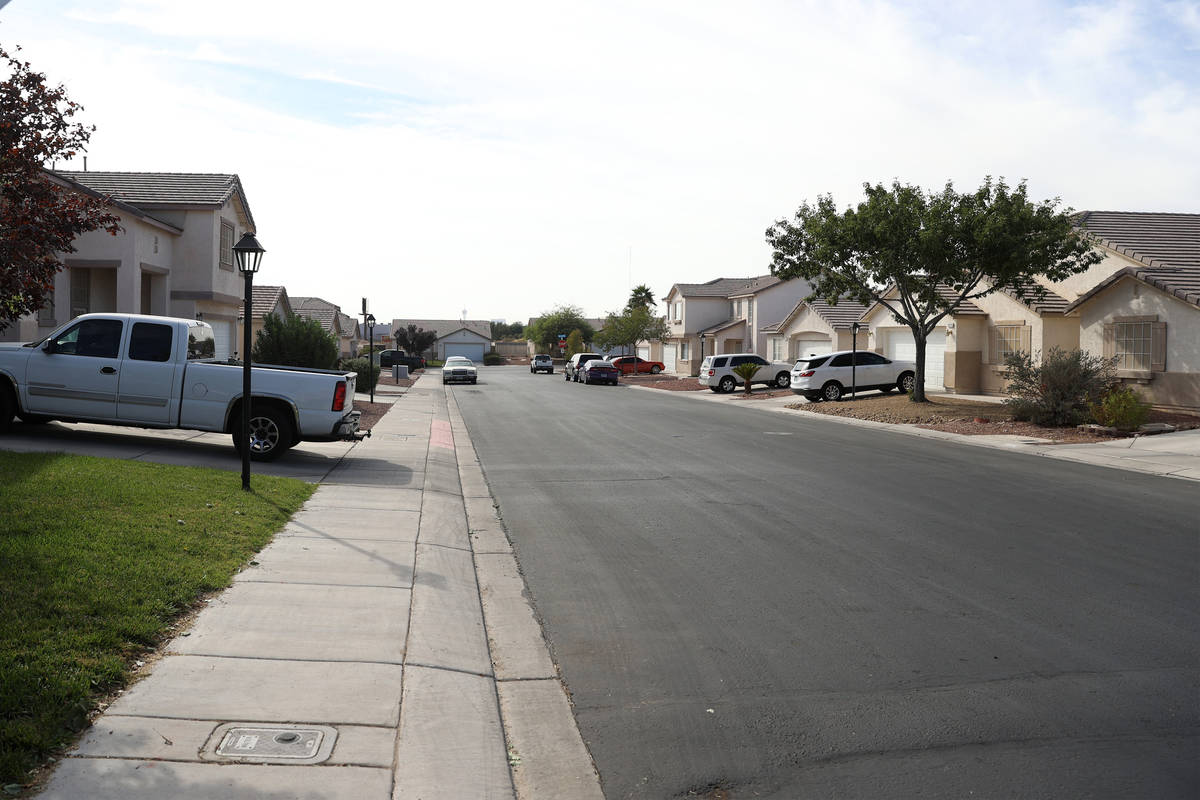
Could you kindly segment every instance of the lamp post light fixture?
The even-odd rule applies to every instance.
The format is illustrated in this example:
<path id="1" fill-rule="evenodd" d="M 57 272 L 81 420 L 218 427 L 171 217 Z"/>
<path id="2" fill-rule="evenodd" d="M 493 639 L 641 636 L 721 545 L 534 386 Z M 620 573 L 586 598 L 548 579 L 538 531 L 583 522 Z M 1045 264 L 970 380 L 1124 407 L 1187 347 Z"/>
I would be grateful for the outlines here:
<path id="1" fill-rule="evenodd" d="M 233 248 L 238 269 L 244 278 L 243 345 L 243 385 L 241 411 L 241 432 L 240 437 L 242 461 L 242 487 L 244 491 L 250 491 L 250 457 L 251 443 L 250 439 L 251 357 L 252 300 L 253 276 L 258 270 L 264 251 L 252 232 L 246 232 Z"/>
<path id="2" fill-rule="evenodd" d="M 368 379 L 370 386 L 370 401 L 373 405 L 374 399 L 374 382 L 371 374 L 375 368 L 375 356 L 373 348 L 373 330 L 376 323 L 376 319 L 373 314 L 367 313 L 364 321 L 368 331 Z M 378 376 L 375 375 L 376 381 Z"/>

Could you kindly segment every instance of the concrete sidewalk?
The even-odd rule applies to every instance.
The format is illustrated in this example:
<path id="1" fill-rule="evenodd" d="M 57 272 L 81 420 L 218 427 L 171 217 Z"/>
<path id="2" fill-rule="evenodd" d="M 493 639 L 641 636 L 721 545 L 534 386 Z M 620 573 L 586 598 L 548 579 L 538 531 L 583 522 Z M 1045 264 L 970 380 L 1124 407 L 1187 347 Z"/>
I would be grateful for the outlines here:
<path id="1" fill-rule="evenodd" d="M 453 396 L 427 377 L 408 390 L 377 391 L 377 400 L 402 394 L 368 440 L 351 446 L 321 480 L 319 489 L 283 530 L 198 618 L 166 647 L 165 656 L 105 711 L 47 782 L 42 798 L 184 798 L 346 798 L 382 800 L 405 798 L 601 798 L 600 784 L 577 727 Z"/>
<path id="2" fill-rule="evenodd" d="M 801 415 L 806 419 L 822 420 L 834 423 L 876 428 L 915 436 L 953 441 L 967 445 L 1002 449 L 1044 457 L 1071 461 L 1124 470 L 1200 481 L 1200 429 L 1077 444 L 1052 444 L 1047 440 L 1015 435 L 965 435 L 921 428 L 915 425 L 884 423 L 790 409 L 786 406 L 806 402 L 795 395 L 740 402 L 741 407 L 792 415 Z M 707 402 L 728 402 L 731 396 L 704 392 L 677 393 Z M 954 398 L 1000 403 L 1004 398 L 982 395 L 945 395 Z M 632 387 L 643 391 L 661 391 L 646 387 Z M 930 393 L 930 397 L 938 397 L 939 393 Z"/>

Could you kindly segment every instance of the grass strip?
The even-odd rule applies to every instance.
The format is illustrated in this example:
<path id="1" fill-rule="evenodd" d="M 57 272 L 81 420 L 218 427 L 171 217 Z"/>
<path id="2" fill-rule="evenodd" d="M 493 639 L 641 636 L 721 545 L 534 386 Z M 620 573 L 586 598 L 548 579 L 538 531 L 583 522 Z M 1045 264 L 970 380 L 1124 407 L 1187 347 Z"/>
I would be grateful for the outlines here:
<path id="1" fill-rule="evenodd" d="M 0 452 L 0 784 L 20 783 L 51 754 L 82 730 L 100 698 L 127 683 L 133 661 L 166 639 L 173 620 L 190 609 L 202 595 L 228 586 L 233 575 L 275 534 L 316 488 L 299 480 L 255 475 L 252 492 L 242 492 L 239 473 L 60 454 Z"/>

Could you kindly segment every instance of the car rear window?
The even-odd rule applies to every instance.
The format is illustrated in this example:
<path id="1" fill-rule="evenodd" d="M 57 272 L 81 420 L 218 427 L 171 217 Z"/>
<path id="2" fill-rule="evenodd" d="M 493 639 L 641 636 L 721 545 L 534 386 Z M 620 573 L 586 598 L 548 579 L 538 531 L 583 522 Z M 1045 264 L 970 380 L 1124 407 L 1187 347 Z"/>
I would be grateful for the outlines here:
<path id="1" fill-rule="evenodd" d="M 716 367 L 725 367 L 728 360 L 728 357 L 723 356 L 714 358 L 711 366 L 715 368 Z"/>
<path id="2" fill-rule="evenodd" d="M 807 359 L 802 359 L 798 360 L 796 366 L 810 369 L 814 369 L 823 365 L 827 362 L 830 356 L 826 355 Z"/>

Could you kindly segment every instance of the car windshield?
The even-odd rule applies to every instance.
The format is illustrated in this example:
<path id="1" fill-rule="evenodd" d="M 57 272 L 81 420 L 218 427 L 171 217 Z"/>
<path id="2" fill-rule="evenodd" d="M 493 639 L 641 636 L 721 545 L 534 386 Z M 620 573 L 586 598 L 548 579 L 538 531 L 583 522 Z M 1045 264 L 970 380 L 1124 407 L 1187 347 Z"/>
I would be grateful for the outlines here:
<path id="1" fill-rule="evenodd" d="M 473 366 L 473 362 L 471 360 L 464 357 L 450 357 L 445 363 L 446 366 Z"/>

